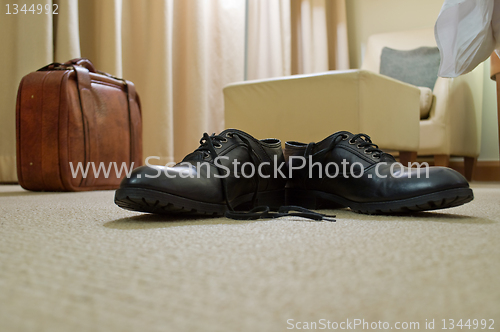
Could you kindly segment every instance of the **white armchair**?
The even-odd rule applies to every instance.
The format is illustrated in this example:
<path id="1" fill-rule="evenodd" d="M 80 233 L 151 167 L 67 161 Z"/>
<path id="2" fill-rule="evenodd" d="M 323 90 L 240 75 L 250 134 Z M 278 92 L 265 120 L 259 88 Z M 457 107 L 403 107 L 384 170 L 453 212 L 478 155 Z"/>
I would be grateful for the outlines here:
<path id="1" fill-rule="evenodd" d="M 432 29 L 372 35 L 368 41 L 362 69 L 343 71 L 333 71 L 309 75 L 300 75 L 236 83 L 224 87 L 226 127 L 235 127 L 249 132 L 256 137 L 277 137 L 283 141 L 292 140 L 307 142 L 318 141 L 339 130 L 367 133 L 383 149 L 400 151 L 401 160 L 405 163 L 415 158 L 417 154 L 434 156 L 436 165 L 448 166 L 450 155 L 465 157 L 466 175 L 469 180 L 472 175 L 472 170 L 480 150 L 483 73 L 482 65 L 469 74 L 454 79 L 438 78 L 433 89 L 433 101 L 428 118 L 420 120 L 420 90 L 415 86 L 379 74 L 381 51 L 385 47 L 401 50 L 409 50 L 424 46 L 436 46 Z"/>
<path id="2" fill-rule="evenodd" d="M 382 148 L 409 153 L 418 149 L 419 139 L 419 100 L 420 92 L 418 88 L 366 70 L 348 70 L 346 71 L 333 71 L 317 74 L 292 76 L 234 83 L 224 87 L 225 113 L 225 123 L 227 128 L 236 128 L 246 131 L 259 138 L 276 137 L 284 142 L 290 140 L 306 142 L 317 142 L 337 131 L 346 130 L 355 133 L 365 133 L 371 136 L 374 142 Z"/>
<path id="3" fill-rule="evenodd" d="M 445 166 L 449 165 L 450 156 L 459 156 L 465 158 L 465 174 L 468 179 L 472 178 L 473 169 L 480 151 L 481 137 L 481 127 L 483 80 L 484 73 L 482 63 L 470 73 L 456 78 L 446 78 L 438 77 L 433 90 L 434 100 L 428 118 L 420 120 L 420 142 L 417 154 L 424 156 L 433 156 L 436 165 Z M 433 29 L 416 30 L 373 35 L 368 40 L 365 57 L 362 65 L 362 69 L 379 72 L 382 49 L 386 47 L 401 50 L 409 50 L 424 46 L 436 47 Z"/>

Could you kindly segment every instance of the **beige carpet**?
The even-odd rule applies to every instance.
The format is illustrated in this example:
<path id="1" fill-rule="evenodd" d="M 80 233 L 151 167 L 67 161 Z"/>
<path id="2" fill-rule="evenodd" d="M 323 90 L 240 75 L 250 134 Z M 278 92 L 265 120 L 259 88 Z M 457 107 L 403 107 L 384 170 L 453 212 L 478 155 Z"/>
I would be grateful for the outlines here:
<path id="1" fill-rule="evenodd" d="M 78 193 L 32 193 L 15 186 L 0 186 L 0 332 L 35 331 L 107 331 L 289 331 L 291 320 L 300 327 L 321 327 L 329 321 L 339 323 L 360 319 L 366 322 L 386 322 L 396 329 L 396 322 L 419 322 L 421 331 L 434 319 L 436 331 L 442 329 L 442 319 L 494 319 L 494 330 L 500 330 L 500 184 L 474 184 L 476 199 L 467 205 L 437 212 L 420 213 L 413 216 L 376 217 L 356 214 L 346 210 L 336 210 L 338 222 L 312 222 L 297 218 L 257 221 L 234 221 L 223 218 L 217 219 L 179 220 L 125 211 L 113 205 L 113 191 Z"/>

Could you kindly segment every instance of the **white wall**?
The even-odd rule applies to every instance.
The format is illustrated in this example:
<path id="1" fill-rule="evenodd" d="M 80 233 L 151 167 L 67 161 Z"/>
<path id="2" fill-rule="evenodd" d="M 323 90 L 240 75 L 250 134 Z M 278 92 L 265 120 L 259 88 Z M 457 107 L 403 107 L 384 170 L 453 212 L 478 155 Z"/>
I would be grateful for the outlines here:
<path id="1" fill-rule="evenodd" d="M 348 27 L 350 62 L 351 68 L 359 68 L 361 64 L 365 46 L 368 38 L 372 34 L 405 30 L 418 29 L 433 27 L 444 0 L 420 0 L 416 1 L 404 0 L 346 0 Z M 489 61 L 486 61 L 484 82 L 482 145 L 479 160 L 499 160 L 497 109 L 495 83 L 489 79 Z"/>
<path id="2" fill-rule="evenodd" d="M 483 111 L 481 151 L 479 158 L 481 160 L 499 160 L 499 143 L 497 113 L 498 115 L 496 99 L 496 84 L 490 78 L 490 62 L 489 60 L 484 63 L 483 104 Z"/>

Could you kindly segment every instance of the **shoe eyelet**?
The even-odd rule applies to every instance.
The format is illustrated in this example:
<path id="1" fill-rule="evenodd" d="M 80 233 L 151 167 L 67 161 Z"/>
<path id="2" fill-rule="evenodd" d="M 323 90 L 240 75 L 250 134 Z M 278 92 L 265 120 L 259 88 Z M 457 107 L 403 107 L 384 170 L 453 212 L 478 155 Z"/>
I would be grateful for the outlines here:
<path id="1" fill-rule="evenodd" d="M 206 151 L 205 154 L 204 159 L 209 159 L 211 154 L 210 155 L 210 151 Z"/>
<path id="2" fill-rule="evenodd" d="M 342 140 L 344 141 L 348 139 L 349 137 L 349 135 L 345 134 L 344 133 Z"/>
<path id="3" fill-rule="evenodd" d="M 234 134 L 230 132 L 228 132 L 227 134 L 226 132 L 226 137 L 231 138 L 235 137 L 234 136 Z"/>
<path id="4" fill-rule="evenodd" d="M 349 140 L 349 144 L 353 145 L 356 144 L 356 141 Z"/>
<path id="5" fill-rule="evenodd" d="M 214 145 L 214 147 L 218 149 L 222 148 L 222 144 L 219 143 L 218 145 Z"/>
<path id="6" fill-rule="evenodd" d="M 374 153 L 372 156 L 373 159 L 380 159 L 380 156 L 376 156 Z"/>
<path id="7" fill-rule="evenodd" d="M 361 148 L 363 147 L 359 144 L 358 143 L 357 148 Z"/>
<path id="8" fill-rule="evenodd" d="M 367 149 L 365 149 L 364 152 L 366 154 L 371 154 L 374 152 L 372 151 L 367 151 Z"/>
<path id="9" fill-rule="evenodd" d="M 223 138 L 219 141 L 223 143 L 227 142 L 227 139 L 226 138 Z"/>

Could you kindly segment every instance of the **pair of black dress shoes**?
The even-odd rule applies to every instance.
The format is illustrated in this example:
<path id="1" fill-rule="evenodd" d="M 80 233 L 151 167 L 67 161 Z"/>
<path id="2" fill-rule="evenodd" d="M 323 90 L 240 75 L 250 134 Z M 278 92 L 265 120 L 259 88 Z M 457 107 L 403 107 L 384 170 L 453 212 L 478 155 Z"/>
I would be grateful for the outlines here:
<path id="1" fill-rule="evenodd" d="M 393 156 L 380 150 L 366 134 L 354 134 L 344 131 L 335 133 L 318 143 L 286 142 L 284 152 L 279 139 L 268 139 L 258 140 L 241 130 L 229 129 L 217 135 L 209 135 L 205 133 L 198 148 L 173 167 L 161 166 L 142 166 L 134 170 L 130 177 L 124 179 L 115 195 L 115 203 L 124 209 L 161 214 L 190 213 L 248 219 L 255 217 L 267 216 L 269 210 L 279 211 L 272 216 L 280 216 L 296 209 L 296 215 L 307 214 L 307 209 L 340 208 L 348 207 L 357 212 L 371 214 L 402 213 L 447 208 L 465 204 L 473 199 L 473 193 L 466 179 L 456 171 L 443 167 L 405 167 L 398 163 Z"/>

